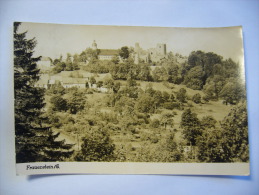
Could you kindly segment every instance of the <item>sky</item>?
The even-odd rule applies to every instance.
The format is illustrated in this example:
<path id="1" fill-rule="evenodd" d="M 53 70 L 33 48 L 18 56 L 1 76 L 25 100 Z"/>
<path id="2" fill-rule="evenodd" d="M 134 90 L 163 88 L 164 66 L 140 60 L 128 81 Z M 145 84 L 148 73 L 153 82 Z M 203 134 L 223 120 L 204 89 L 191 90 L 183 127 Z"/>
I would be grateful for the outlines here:
<path id="1" fill-rule="evenodd" d="M 188 56 L 192 51 L 201 50 L 205 52 L 213 52 L 224 57 L 224 59 L 231 58 L 235 61 L 243 65 L 243 50 L 242 27 L 207 28 L 184 28 L 162 27 L 140 27 L 118 26 L 101 26 L 79 25 L 55 24 L 31 23 L 22 23 L 19 29 L 19 32 L 28 31 L 27 38 L 31 38 L 35 37 L 38 43 L 35 49 L 35 56 L 44 56 L 54 58 L 58 58 L 61 54 L 65 57 L 67 53 L 75 54 L 76 53 L 80 54 L 84 50 L 92 45 L 93 41 L 95 40 L 99 49 L 118 49 L 124 46 L 133 47 L 137 41 L 143 49 L 155 48 L 157 43 L 165 43 L 167 47 L 167 52 L 171 51 L 186 56 Z"/>

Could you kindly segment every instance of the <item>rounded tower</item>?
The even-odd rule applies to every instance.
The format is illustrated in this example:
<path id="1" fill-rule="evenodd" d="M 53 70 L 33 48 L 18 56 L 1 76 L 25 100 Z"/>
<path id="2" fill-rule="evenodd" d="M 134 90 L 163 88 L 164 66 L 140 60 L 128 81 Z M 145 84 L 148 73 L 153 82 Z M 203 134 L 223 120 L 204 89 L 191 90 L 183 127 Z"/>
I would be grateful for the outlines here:
<path id="1" fill-rule="evenodd" d="M 92 48 L 93 50 L 97 50 L 97 44 L 95 40 L 94 40 L 92 44 Z"/>
<path id="2" fill-rule="evenodd" d="M 134 50 L 137 54 L 138 53 L 140 52 L 140 48 L 139 43 L 135 43 L 135 47 Z"/>

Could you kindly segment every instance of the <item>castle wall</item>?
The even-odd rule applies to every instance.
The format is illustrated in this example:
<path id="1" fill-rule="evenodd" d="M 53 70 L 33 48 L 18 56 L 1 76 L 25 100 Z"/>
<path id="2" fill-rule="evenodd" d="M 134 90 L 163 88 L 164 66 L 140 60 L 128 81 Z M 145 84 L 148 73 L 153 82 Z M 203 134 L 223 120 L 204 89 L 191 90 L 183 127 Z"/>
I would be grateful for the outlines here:
<path id="1" fill-rule="evenodd" d="M 137 63 L 141 60 L 145 60 L 143 61 L 148 62 L 149 59 L 154 62 L 158 62 L 159 61 L 163 58 L 165 58 L 167 54 L 166 51 L 166 44 L 160 44 L 162 43 L 157 44 L 156 48 L 151 48 L 147 50 L 143 50 L 139 45 L 139 43 L 136 43 L 135 46 L 134 50 L 135 54 L 135 63 Z"/>

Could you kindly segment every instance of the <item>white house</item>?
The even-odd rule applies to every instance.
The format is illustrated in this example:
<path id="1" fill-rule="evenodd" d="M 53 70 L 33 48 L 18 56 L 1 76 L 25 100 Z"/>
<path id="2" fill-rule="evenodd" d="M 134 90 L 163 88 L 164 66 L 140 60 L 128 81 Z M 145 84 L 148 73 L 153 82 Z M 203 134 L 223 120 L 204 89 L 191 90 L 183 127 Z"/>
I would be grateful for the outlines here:
<path id="1" fill-rule="evenodd" d="M 86 88 L 86 84 L 88 81 L 86 79 L 82 78 L 75 78 L 65 77 L 67 78 L 63 78 L 61 82 L 62 86 L 65 88 L 77 87 L 78 88 Z"/>

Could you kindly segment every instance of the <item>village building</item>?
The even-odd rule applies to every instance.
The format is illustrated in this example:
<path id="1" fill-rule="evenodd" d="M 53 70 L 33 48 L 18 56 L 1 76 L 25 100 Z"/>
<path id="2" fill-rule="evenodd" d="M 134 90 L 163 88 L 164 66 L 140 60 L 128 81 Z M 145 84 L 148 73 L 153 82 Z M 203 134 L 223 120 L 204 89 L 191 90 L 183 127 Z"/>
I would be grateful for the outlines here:
<path id="1" fill-rule="evenodd" d="M 48 74 L 43 74 L 39 77 L 41 78 L 36 82 L 34 86 L 37 87 L 48 89 L 49 87 L 48 83 L 49 85 L 50 76 Z"/>
<path id="2" fill-rule="evenodd" d="M 118 52 L 118 50 L 110 49 L 100 49 L 100 54 L 99 52 L 98 59 L 101 60 L 112 60 L 112 58 L 119 55 Z"/>
<path id="3" fill-rule="evenodd" d="M 63 71 L 59 73 L 54 75 L 45 74 L 41 74 L 40 77 L 39 81 L 36 82 L 35 87 L 39 87 L 47 89 L 49 89 L 54 85 L 61 85 L 65 88 L 70 88 L 74 87 L 82 89 L 89 88 L 90 88 L 102 93 L 107 93 L 111 91 L 105 86 L 103 86 L 99 87 L 96 83 L 90 83 L 90 79 L 91 77 L 95 77 L 96 82 L 98 82 L 102 81 L 104 84 L 105 80 L 107 80 L 112 78 L 110 74 L 109 73 L 101 74 L 96 75 L 96 74 L 91 73 L 83 71 Z"/>
<path id="4" fill-rule="evenodd" d="M 77 78 L 65 77 L 67 78 L 63 78 L 61 82 L 61 85 L 65 88 L 70 88 L 74 87 L 79 88 L 86 88 L 86 86 L 88 82 L 88 80 L 84 78 Z"/>
<path id="5" fill-rule="evenodd" d="M 53 85 L 58 84 L 59 82 L 58 80 L 54 79 L 48 74 L 41 74 L 40 77 L 40 79 L 36 82 L 34 86 L 37 87 L 48 89 Z"/>
<path id="6" fill-rule="evenodd" d="M 118 56 L 119 56 L 119 51 L 115 49 L 99 49 L 100 53 L 99 51 L 98 58 L 100 60 L 112 60 L 113 57 Z M 98 49 L 96 41 L 94 40 L 92 44 L 92 48 L 93 50 L 97 50 Z"/>

